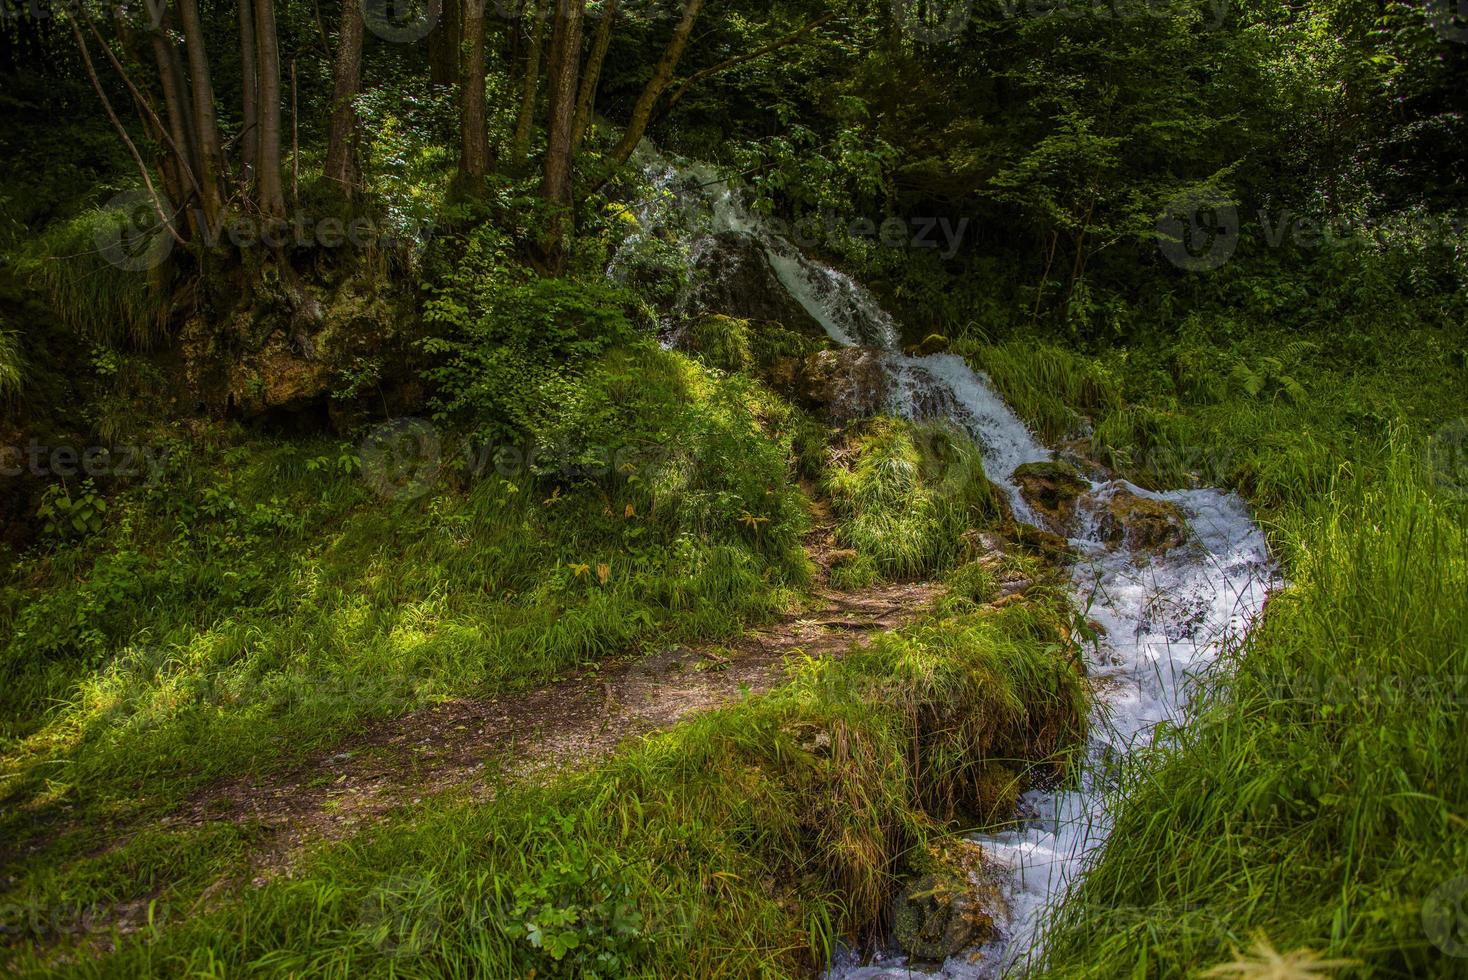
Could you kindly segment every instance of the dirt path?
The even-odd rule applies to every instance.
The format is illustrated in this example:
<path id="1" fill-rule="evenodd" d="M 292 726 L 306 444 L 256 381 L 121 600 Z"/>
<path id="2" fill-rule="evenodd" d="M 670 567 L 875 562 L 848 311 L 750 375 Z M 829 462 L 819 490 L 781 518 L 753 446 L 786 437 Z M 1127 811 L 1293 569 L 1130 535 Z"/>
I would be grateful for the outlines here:
<path id="1" fill-rule="evenodd" d="M 807 547 L 819 570 L 816 611 L 795 615 L 725 645 L 675 646 L 644 654 L 541 689 L 484 700 L 456 700 L 375 725 L 360 737 L 315 756 L 288 773 L 226 779 L 202 790 L 163 824 L 180 828 L 222 821 L 255 823 L 264 834 L 255 864 L 258 882 L 284 870 L 303 846 L 343 838 L 401 806 L 463 786 L 489 799 L 500 775 L 522 776 L 557 764 L 586 761 L 614 751 L 625 739 L 664 729 L 694 714 L 728 705 L 751 693 L 767 692 L 781 681 L 792 656 L 837 657 L 876 634 L 909 623 L 929 607 L 940 587 L 930 584 L 880 584 L 853 593 L 826 588 L 833 545 L 829 515 L 819 509 Z"/>

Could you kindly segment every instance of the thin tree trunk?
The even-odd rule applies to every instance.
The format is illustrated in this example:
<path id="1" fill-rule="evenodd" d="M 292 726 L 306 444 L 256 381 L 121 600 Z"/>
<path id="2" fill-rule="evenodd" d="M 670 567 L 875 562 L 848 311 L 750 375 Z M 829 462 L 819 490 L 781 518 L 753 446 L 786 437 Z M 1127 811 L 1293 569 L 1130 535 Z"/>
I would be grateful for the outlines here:
<path id="1" fill-rule="evenodd" d="M 525 0 L 524 9 L 531 11 L 532 23 L 527 50 L 521 102 L 512 149 L 512 164 L 517 172 L 524 170 L 528 159 L 530 141 L 539 86 L 544 29 L 546 17 L 545 0 Z"/>
<path id="2" fill-rule="evenodd" d="M 274 0 L 255 0 L 255 19 L 259 88 L 256 190 L 256 203 L 261 212 L 270 217 L 283 217 L 285 212 L 281 169 L 281 88 L 279 55 L 274 6 Z"/>
<path id="3" fill-rule="evenodd" d="M 703 0 L 688 0 L 683 16 L 650 79 L 637 100 L 623 136 L 611 154 L 613 165 L 618 166 L 626 163 L 643 137 L 657 102 L 669 84 L 690 38 L 703 4 Z"/>
<path id="4" fill-rule="evenodd" d="M 484 0 L 463 0 L 463 24 L 465 53 L 460 91 L 460 134 L 461 152 L 459 168 L 461 175 L 477 185 L 488 173 L 488 150 L 485 97 L 485 53 Z"/>
<path id="5" fill-rule="evenodd" d="M 205 219 L 211 230 L 216 228 L 224 207 L 220 186 L 223 166 L 207 52 L 204 45 L 203 31 L 196 0 L 178 0 L 178 8 L 184 34 L 189 67 L 192 112 L 196 137 L 197 177 L 201 190 Z"/>
<path id="6" fill-rule="evenodd" d="M 172 155 L 171 159 L 165 156 L 166 162 L 170 163 L 178 175 L 178 186 L 174 189 L 176 200 L 186 202 L 188 193 L 201 194 L 199 186 L 187 164 L 186 150 L 175 142 L 170 131 L 160 118 L 148 97 L 134 83 L 120 61 L 90 19 L 81 14 L 87 23 L 89 31 L 130 93 L 146 126 L 155 133 L 160 142 L 168 146 Z M 125 54 L 127 45 L 124 41 Z"/>
<path id="7" fill-rule="evenodd" d="M 1044 293 L 1057 251 L 1060 231 L 1055 229 L 1052 234 L 1046 262 L 1037 293 L 1036 303 L 1032 315 L 1032 322 L 1037 322 L 1043 299 Z"/>
<path id="8" fill-rule="evenodd" d="M 556 276 L 564 271 L 572 207 L 572 137 L 581 55 L 582 26 L 584 20 L 585 0 L 555 0 L 556 4 L 548 67 L 549 92 L 548 97 L 549 124 L 542 194 L 552 210 L 544 245 L 549 271 Z M 702 0 L 691 0 L 696 5 Z"/>
<path id="9" fill-rule="evenodd" d="M 292 202 L 293 206 L 299 207 L 299 134 L 297 62 L 293 56 L 290 63 L 291 93 L 292 160 Z"/>
<path id="10" fill-rule="evenodd" d="M 617 0 L 606 0 L 586 68 L 583 74 L 577 102 L 572 138 L 572 155 L 578 151 L 588 131 L 602 67 L 611 42 L 613 27 L 617 12 Z"/>
<path id="11" fill-rule="evenodd" d="M 186 244 L 185 240 L 175 228 L 154 187 L 146 165 L 129 134 L 114 110 L 100 82 L 86 44 L 75 19 L 71 19 L 71 26 L 89 79 L 110 121 L 138 167 L 142 179 L 161 224 L 178 244 Z"/>
<path id="12" fill-rule="evenodd" d="M 359 3 L 347 0 L 343 4 L 342 20 L 338 47 L 325 174 L 326 178 L 337 183 L 345 196 L 351 197 L 357 177 L 355 150 L 357 135 L 357 120 L 354 103 L 359 91 L 364 25 Z"/>
<path id="13" fill-rule="evenodd" d="M 253 0 L 238 0 L 242 85 L 242 127 L 240 135 L 242 168 L 241 176 L 246 187 L 253 181 L 258 140 L 257 119 L 258 85 Z"/>
<path id="14" fill-rule="evenodd" d="M 459 80 L 461 67 L 462 23 L 460 0 L 443 0 L 442 13 L 438 24 L 429 38 L 429 57 L 430 79 L 433 84 L 445 86 L 453 85 Z"/>

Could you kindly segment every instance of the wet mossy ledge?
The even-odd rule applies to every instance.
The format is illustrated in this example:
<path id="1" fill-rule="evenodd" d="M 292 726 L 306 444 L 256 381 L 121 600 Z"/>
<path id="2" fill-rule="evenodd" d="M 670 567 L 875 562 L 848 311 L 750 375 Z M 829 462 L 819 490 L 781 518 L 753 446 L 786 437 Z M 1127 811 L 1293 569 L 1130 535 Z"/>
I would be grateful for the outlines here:
<path id="1" fill-rule="evenodd" d="M 787 685 L 634 744 L 598 767 L 501 789 L 489 805 L 464 794 L 431 799 L 357 838 L 319 850 L 285 877 L 205 903 L 204 913 L 162 921 L 97 962 L 55 969 L 110 976 L 193 973 L 207 965 L 232 972 L 266 964 L 276 974 L 587 976 L 810 975 L 827 964 L 838 943 L 859 944 L 906 938 L 919 955 L 940 955 L 942 938 L 981 939 L 984 922 L 963 894 L 977 854 L 953 832 L 1008 819 L 1019 791 L 1066 778 L 1088 725 L 1085 686 L 1066 600 L 1038 588 L 1029 599 L 933 618 L 836 659 L 797 664 Z"/>

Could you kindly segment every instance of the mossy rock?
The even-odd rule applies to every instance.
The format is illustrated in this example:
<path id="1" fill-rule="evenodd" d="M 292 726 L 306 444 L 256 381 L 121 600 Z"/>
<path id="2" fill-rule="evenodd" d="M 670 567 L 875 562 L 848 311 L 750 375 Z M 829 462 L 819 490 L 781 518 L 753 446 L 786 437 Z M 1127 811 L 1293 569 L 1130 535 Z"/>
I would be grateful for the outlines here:
<path id="1" fill-rule="evenodd" d="M 943 353 L 950 349 L 950 341 L 945 335 L 934 333 L 924 338 L 920 343 L 905 348 L 904 352 L 907 356 L 921 358 Z"/>
<path id="2" fill-rule="evenodd" d="M 1002 901 L 999 888 L 985 885 L 988 876 L 983 872 L 982 853 L 976 845 L 959 842 L 950 842 L 932 847 L 921 862 L 921 872 L 900 890 L 893 908 L 893 939 L 915 962 L 938 963 L 992 939 L 995 932 L 994 913 Z"/>
<path id="3" fill-rule="evenodd" d="M 1187 543 L 1191 535 L 1185 516 L 1179 506 L 1169 501 L 1140 496 L 1118 485 L 1105 499 L 1090 506 L 1096 516 L 1100 538 L 1110 544 L 1123 544 L 1134 550 L 1162 552 L 1180 547 Z"/>
<path id="4" fill-rule="evenodd" d="M 1019 523 L 1014 526 L 1011 536 L 1015 542 L 1047 564 L 1054 565 L 1070 565 L 1075 563 L 1078 556 L 1070 546 L 1067 540 L 1059 535 L 1025 523 Z"/>
<path id="5" fill-rule="evenodd" d="M 1053 460 L 1024 464 L 1015 470 L 1013 478 L 1027 502 L 1057 527 L 1068 527 L 1074 519 L 1077 501 L 1091 489 L 1090 483 L 1074 465 Z"/>

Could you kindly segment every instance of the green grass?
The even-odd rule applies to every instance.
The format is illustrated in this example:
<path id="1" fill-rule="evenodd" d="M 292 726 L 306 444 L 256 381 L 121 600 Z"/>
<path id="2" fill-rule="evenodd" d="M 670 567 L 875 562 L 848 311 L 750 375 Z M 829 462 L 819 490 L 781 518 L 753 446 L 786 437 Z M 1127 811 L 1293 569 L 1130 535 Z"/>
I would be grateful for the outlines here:
<path id="1" fill-rule="evenodd" d="M 588 399 L 561 405 L 539 434 L 539 445 L 565 447 L 577 468 L 503 476 L 492 467 L 476 475 L 450 431 L 442 431 L 443 467 L 420 498 L 400 501 L 376 496 L 353 444 L 274 442 L 217 429 L 197 435 L 161 434 L 171 452 L 162 481 L 115 496 L 100 534 L 52 538 L 10 570 L 0 593 L 0 703 L 3 707 L 4 834 L 22 840 L 50 817 L 98 821 L 160 810 L 208 778 L 285 766 L 371 719 L 391 717 L 440 699 L 530 688 L 645 644 L 730 637 L 798 602 L 811 573 L 800 543 L 809 517 L 790 462 L 793 411 L 751 381 L 711 376 L 689 360 L 650 346 L 608 352 L 590 373 Z M 597 469 L 585 449 L 628 449 Z"/>
<path id="2" fill-rule="evenodd" d="M 9 969 L 17 975 L 117 976 L 270 974 L 328 976 L 602 976 L 800 975 L 826 960 L 835 942 L 877 929 L 893 893 L 896 876 L 925 862 L 925 848 L 957 818 L 967 823 L 1007 811 L 998 805 L 1034 774 L 1062 775 L 1085 735 L 1086 700 L 1068 630 L 1069 605 L 1045 603 L 970 614 L 887 635 L 842 661 L 805 662 L 774 692 L 628 746 L 610 763 L 538 784 L 503 787 L 490 805 L 451 796 L 432 800 L 355 839 L 326 847 L 263 888 L 236 888 L 195 906 L 204 876 L 197 870 L 151 889 L 147 875 L 111 875 L 99 865 L 62 883 L 39 869 L 17 889 L 25 909 L 100 905 L 152 897 L 155 924 L 114 953 L 75 961 L 16 942 Z M 231 867 L 227 833 L 211 837 L 227 854 L 212 870 Z M 27 940 L 24 922 L 47 921 L 38 910 L 15 925 Z M 126 848 L 134 865 L 147 861 L 136 843 Z"/>
<path id="3" fill-rule="evenodd" d="M 982 461 L 973 443 L 950 427 L 935 423 L 918 424 L 881 417 L 870 422 L 852 438 L 848 449 L 827 473 L 826 486 L 838 516 L 837 535 L 843 545 L 870 559 L 880 574 L 894 579 L 934 574 L 950 566 L 962 548 L 961 534 L 994 518 L 999 513 L 994 490 L 983 473 Z"/>
<path id="4" fill-rule="evenodd" d="M 1448 976 L 1463 965 L 1432 944 L 1421 920 L 1424 902 L 1468 869 L 1468 784 L 1460 763 L 1468 754 L 1468 602 L 1468 522 L 1461 499 L 1446 498 L 1424 479 L 1418 457 L 1400 443 L 1382 456 L 1339 472 L 1324 495 L 1298 508 L 1281 529 L 1291 546 L 1293 586 L 1272 601 L 1262 626 L 1227 656 L 1226 670 L 1196 708 L 1194 721 L 1127 783 L 1120 819 L 1103 860 L 1067 908 L 1052 946 L 1047 976 L 1172 976 L 1228 960 L 1262 934 L 1281 953 L 1305 948 L 1358 962 L 1350 976 Z M 1147 915 L 1120 916 L 1116 910 L 1153 910 Z"/>

